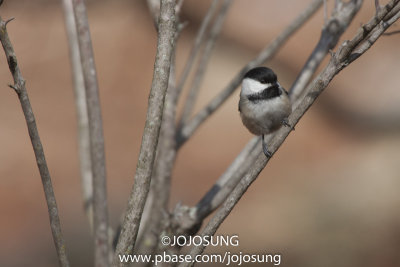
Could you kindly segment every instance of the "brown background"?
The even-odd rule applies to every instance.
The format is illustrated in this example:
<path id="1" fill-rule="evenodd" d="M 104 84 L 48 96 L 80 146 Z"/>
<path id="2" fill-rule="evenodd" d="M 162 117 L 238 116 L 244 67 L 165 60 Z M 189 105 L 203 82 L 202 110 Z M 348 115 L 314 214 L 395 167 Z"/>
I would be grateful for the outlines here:
<path id="1" fill-rule="evenodd" d="M 207 253 L 227 250 L 248 253 L 282 253 L 283 266 L 400 266 L 399 193 L 400 184 L 399 133 L 396 123 L 386 123 L 400 114 L 399 62 L 400 58 L 399 47 L 400 35 L 382 37 L 374 47 L 337 77 L 303 119 L 221 227 L 218 234 L 238 234 L 240 247 L 210 248 Z M 93 249 L 88 226 L 83 210 L 77 154 L 76 119 L 67 44 L 60 1 L 6 1 L 0 9 L 3 19 L 15 17 L 8 28 L 28 89 L 52 176 L 63 229 L 72 266 L 89 266 L 92 262 Z M 88 8 L 102 103 L 107 164 L 110 224 L 116 228 L 131 188 L 143 129 L 155 53 L 156 33 L 143 0 L 89 1 Z M 52 240 L 42 188 L 21 109 L 15 93 L 6 85 L 12 81 L 2 51 L 0 69 L 0 266 L 56 266 L 57 262 Z M 287 1 L 235 0 L 211 60 L 195 110 L 197 111 L 229 82 L 230 78 L 266 44 L 274 38 L 310 1 Z M 193 206 L 234 158 L 251 136 L 241 124 L 237 111 L 237 92 L 199 130 L 180 152 L 174 172 L 171 207 L 180 202 Z M 286 88 L 290 87 L 319 37 L 323 16 L 321 11 L 297 33 L 268 65 L 273 68 Z M 185 0 L 183 17 L 190 22 L 178 44 L 178 74 L 184 64 L 200 21 L 210 1 Z M 343 39 L 350 38 L 362 22 L 366 22 L 374 13 L 373 1 L 366 1 Z M 369 125 L 375 115 L 384 126 Z M 354 114 L 359 114 L 361 119 L 353 120 Z"/>

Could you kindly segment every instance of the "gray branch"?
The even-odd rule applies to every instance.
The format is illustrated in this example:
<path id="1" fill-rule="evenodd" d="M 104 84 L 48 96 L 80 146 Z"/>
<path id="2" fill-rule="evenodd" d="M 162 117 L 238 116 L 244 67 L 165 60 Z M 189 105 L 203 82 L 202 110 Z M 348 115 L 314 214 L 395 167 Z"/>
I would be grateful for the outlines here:
<path id="1" fill-rule="evenodd" d="M 201 222 L 216 209 L 221 205 L 226 198 L 232 191 L 240 180 L 250 167 L 252 162 L 254 162 L 258 155 L 261 150 L 260 147 L 260 138 L 254 137 L 245 147 L 239 154 L 232 163 L 227 169 L 220 177 L 215 184 L 205 195 L 199 202 L 195 207 L 194 211 L 196 215 L 196 219 L 197 223 Z"/>
<path id="2" fill-rule="evenodd" d="M 0 39 L 7 59 L 8 65 L 14 81 L 14 85 L 9 86 L 14 89 L 18 96 L 24 115 L 27 125 L 29 134 L 35 155 L 37 164 L 42 182 L 49 214 L 50 223 L 53 239 L 58 256 L 59 265 L 65 267 L 69 267 L 69 262 L 67 257 L 65 244 L 61 229 L 60 221 L 58 213 L 58 209 L 49 171 L 48 168 L 43 148 L 38 131 L 35 118 L 29 99 L 25 81 L 20 70 L 16 55 L 6 29 L 7 23 L 12 20 L 3 21 L 0 16 Z"/>
<path id="3" fill-rule="evenodd" d="M 220 33 L 227 14 L 230 7 L 232 3 L 232 0 L 225 0 L 222 5 L 216 18 L 213 26 L 211 29 L 201 56 L 198 63 L 191 86 L 184 105 L 178 128 L 182 125 L 187 122 L 191 115 L 197 98 L 198 93 L 206 71 L 207 66 L 218 37 Z M 205 19 L 208 17 L 206 15 Z"/>
<path id="4" fill-rule="evenodd" d="M 225 102 L 229 96 L 231 96 L 235 89 L 239 86 L 244 75 L 250 69 L 260 65 L 274 56 L 277 52 L 292 35 L 315 13 L 322 4 L 323 0 L 314 0 L 285 30 L 266 47 L 262 50 L 256 58 L 250 62 L 240 70 L 226 87 L 215 97 L 211 100 L 209 104 L 184 125 L 178 135 L 178 147 L 182 145 L 186 140 L 192 136 L 199 126 Z"/>
<path id="5" fill-rule="evenodd" d="M 176 47 L 175 45 L 172 55 L 169 82 L 165 100 L 163 116 L 155 161 L 153 171 L 150 190 L 145 207 L 141 223 L 143 231 L 140 234 L 138 240 L 137 254 L 152 254 L 157 248 L 158 240 L 158 235 L 164 227 L 163 223 L 168 209 L 168 203 L 170 195 L 171 181 L 172 172 L 177 155 L 175 133 L 176 135 L 176 128 L 175 124 L 177 103 L 179 94 L 178 90 L 176 86 L 175 71 Z M 179 37 L 179 33 L 175 35 L 175 44 Z M 179 20 L 178 15 L 176 20 Z"/>
<path id="6" fill-rule="evenodd" d="M 217 5 L 219 1 L 220 0 L 213 0 L 205 16 L 197 33 L 193 46 L 191 50 L 188 58 L 186 62 L 177 86 L 178 94 L 179 92 L 179 95 L 183 88 L 191 70 L 195 59 L 199 51 L 205 35 L 205 33 L 214 14 L 217 9 Z"/>
<path id="7" fill-rule="evenodd" d="M 306 89 L 306 95 L 291 115 L 288 122 L 292 125 L 296 125 L 301 118 L 331 81 L 337 74 L 352 62 L 368 50 L 383 33 L 390 26 L 400 18 L 400 11 L 388 17 L 389 11 L 399 7 L 399 0 L 392 0 L 383 8 L 366 24 L 362 26 L 352 40 L 343 42 L 335 54 L 334 52 L 331 59 L 325 68 L 313 81 Z M 249 187 L 270 160 L 261 153 L 252 167 L 235 188 L 201 233 L 201 235 L 213 235 L 224 220 Z M 274 154 L 292 130 L 286 127 L 282 127 L 273 137 L 269 145 L 272 153 Z M 202 253 L 205 247 L 201 246 L 197 246 L 191 250 L 190 255 L 194 256 Z M 191 266 L 190 262 L 179 266 Z"/>
<path id="8" fill-rule="evenodd" d="M 85 86 L 86 97 L 89 123 L 90 149 L 90 153 L 93 178 L 93 215 L 95 259 L 95 266 L 109 266 L 109 249 L 108 226 L 107 194 L 106 185 L 106 174 L 103 129 L 102 123 L 100 102 L 96 71 L 89 27 L 85 4 L 83 0 L 73 0 L 73 7 L 78 36 L 79 49 L 81 58 L 81 62 Z"/>
<path id="9" fill-rule="evenodd" d="M 334 48 L 337 44 L 344 31 L 347 29 L 354 17 L 361 7 L 363 0 L 353 0 L 346 3 L 340 1 L 336 4 L 331 16 L 324 26 L 322 30 L 320 39 L 300 73 L 296 79 L 291 89 L 289 90 L 291 99 L 301 99 L 300 95 L 308 84 L 317 69 L 330 50 Z M 295 102 L 294 107 L 297 106 Z"/>
<path id="10" fill-rule="evenodd" d="M 74 88 L 75 102 L 77 115 L 78 129 L 78 136 L 79 158 L 81 179 L 85 212 L 88 219 L 91 231 L 93 231 L 93 177 L 91 164 L 90 151 L 89 123 L 83 74 L 79 50 L 78 38 L 74 14 L 73 11 L 72 0 L 62 0 L 64 13 L 66 30 L 68 37 L 69 47 L 69 51 Z"/>
<path id="11" fill-rule="evenodd" d="M 132 191 L 128 201 L 128 204 L 116 249 L 113 265 L 118 266 L 124 265 L 119 260 L 118 254 L 131 254 L 135 245 L 136 240 L 144 205 L 149 191 L 159 134 L 161 126 L 165 95 L 167 90 L 172 56 L 176 31 L 175 18 L 175 0 L 161 0 L 161 7 L 158 28 L 158 38 L 157 51 L 154 69 L 153 80 L 149 98 L 147 115 L 137 167 Z"/>

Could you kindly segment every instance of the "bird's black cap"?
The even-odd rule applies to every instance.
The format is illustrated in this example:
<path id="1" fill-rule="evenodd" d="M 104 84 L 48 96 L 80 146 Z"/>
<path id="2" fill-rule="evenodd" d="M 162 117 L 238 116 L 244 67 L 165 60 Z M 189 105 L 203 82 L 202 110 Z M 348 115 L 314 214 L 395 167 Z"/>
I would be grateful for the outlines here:
<path id="1" fill-rule="evenodd" d="M 248 78 L 253 79 L 265 84 L 270 83 L 272 84 L 277 82 L 277 77 L 275 73 L 269 68 L 265 67 L 257 67 L 250 70 L 245 74 L 244 78 Z"/>

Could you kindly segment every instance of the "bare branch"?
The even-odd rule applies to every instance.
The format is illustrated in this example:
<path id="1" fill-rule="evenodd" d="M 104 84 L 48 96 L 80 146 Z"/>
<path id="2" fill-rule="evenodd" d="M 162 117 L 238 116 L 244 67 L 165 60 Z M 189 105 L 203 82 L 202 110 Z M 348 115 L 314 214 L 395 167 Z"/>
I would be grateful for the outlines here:
<path id="1" fill-rule="evenodd" d="M 225 0 L 222 5 L 216 18 L 213 26 L 208 37 L 208 39 L 201 56 L 198 65 L 187 97 L 184 105 L 182 115 L 179 123 L 178 129 L 185 123 L 186 123 L 192 113 L 197 97 L 199 89 L 203 80 L 206 69 L 217 39 L 220 33 L 228 11 L 232 3 L 232 0 Z"/>
<path id="2" fill-rule="evenodd" d="M 10 20 L 4 22 L 0 16 L 0 39 L 6 56 L 10 71 L 13 77 L 14 85 L 10 85 L 16 92 L 20 101 L 27 125 L 29 134 L 35 155 L 37 164 L 42 182 L 49 214 L 50 224 L 54 242 L 58 256 L 59 265 L 65 267 L 69 267 L 69 262 L 66 253 L 66 247 L 62 233 L 56 200 L 52 185 L 51 178 L 48 168 L 43 148 L 38 131 L 35 118 L 29 99 L 24 79 L 20 70 L 15 53 L 7 32 L 6 25 Z"/>
<path id="3" fill-rule="evenodd" d="M 180 79 L 177 86 L 177 89 L 179 93 L 180 94 L 187 79 L 194 62 L 194 60 L 200 49 L 200 47 L 203 41 L 205 33 L 212 18 L 214 14 L 217 9 L 217 7 L 219 0 L 213 0 L 206 14 L 198 31 L 192 48 L 184 68 Z"/>
<path id="4" fill-rule="evenodd" d="M 366 24 L 362 26 L 352 40 L 343 42 L 335 55 L 331 59 L 326 67 L 307 88 L 307 93 L 299 105 L 290 116 L 289 121 L 291 125 L 296 125 L 301 118 L 334 77 L 344 68 L 369 49 L 374 42 L 378 39 L 389 26 L 399 19 L 400 15 L 400 11 L 389 18 L 385 22 L 382 20 L 394 6 L 398 4 L 399 0 L 392 0 L 372 19 Z M 207 225 L 202 232 L 202 236 L 209 235 L 213 235 L 224 220 L 229 214 L 239 200 L 266 165 L 270 159 L 261 154 L 253 166 L 231 193 L 224 203 Z M 289 134 L 291 129 L 283 126 L 273 137 L 269 145 L 272 153 L 276 151 L 284 141 Z M 204 246 L 197 246 L 192 249 L 190 253 L 193 257 L 203 252 Z M 192 266 L 188 262 L 179 266 Z M 360 39 L 359 33 L 363 31 L 363 37 Z M 353 44 L 359 44 L 354 47 Z"/>
<path id="5" fill-rule="evenodd" d="M 103 129 L 96 71 L 89 27 L 85 4 L 83 0 L 73 0 L 73 7 L 78 36 L 79 49 L 84 80 L 88 113 L 89 125 L 90 147 L 90 153 L 93 178 L 93 215 L 95 258 L 95 266 L 109 266 L 109 250 L 108 227 L 107 193 L 106 186 L 106 174 Z"/>
<path id="6" fill-rule="evenodd" d="M 182 145 L 212 113 L 218 109 L 235 90 L 240 84 L 244 74 L 250 69 L 259 65 L 272 58 L 288 39 L 315 13 L 322 4 L 323 0 L 314 0 L 282 33 L 260 52 L 258 56 L 241 69 L 226 87 L 204 108 L 191 120 L 183 126 L 178 135 L 178 147 Z"/>
<path id="7" fill-rule="evenodd" d="M 66 30 L 68 36 L 69 50 L 72 72 L 72 76 L 74 84 L 75 101 L 77 114 L 78 128 L 79 156 L 81 179 L 85 212 L 88 218 L 91 231 L 93 231 L 93 176 L 91 166 L 90 149 L 89 122 L 87 110 L 85 87 L 81 62 L 79 51 L 78 38 L 72 4 L 72 0 L 62 0 Z"/>
<path id="8" fill-rule="evenodd" d="M 172 222 L 173 227 L 176 231 L 175 234 L 192 234 L 197 232 L 203 222 L 203 220 L 219 207 L 233 190 L 247 171 L 257 158 L 260 152 L 260 145 L 259 147 L 260 137 L 254 137 L 239 154 L 232 163 L 211 188 L 194 207 L 188 207 L 180 204 L 176 206 Z"/>
<path id="9" fill-rule="evenodd" d="M 124 265 L 119 260 L 118 254 L 131 254 L 135 245 L 137 235 L 144 205 L 149 191 L 159 134 L 160 130 L 165 97 L 168 85 L 170 69 L 176 31 L 175 14 L 175 0 L 161 0 L 161 7 L 159 23 L 157 51 L 153 77 L 152 87 L 150 93 L 146 123 L 142 139 L 142 144 L 139 156 L 135 177 L 133 189 L 128 201 L 128 205 L 117 246 L 113 266 L 119 266 Z"/>
<path id="10" fill-rule="evenodd" d="M 190 213 L 196 215 L 195 220 L 195 225 L 200 223 L 209 215 L 221 205 L 226 198 L 232 191 L 257 157 L 260 151 L 260 147 L 259 143 L 261 138 L 254 137 L 244 148 L 235 159 L 232 163 L 220 177 L 213 186 L 198 203 L 193 209 L 195 209 Z"/>
<path id="11" fill-rule="evenodd" d="M 315 72 L 329 51 L 335 47 L 343 33 L 348 27 L 361 6 L 363 0 L 352 0 L 351 2 L 345 3 L 340 2 L 336 4 L 331 17 L 323 27 L 320 39 L 294 83 L 292 87 L 289 91 L 291 99 L 301 100 L 300 96 L 304 89 L 307 85 Z M 297 104 L 293 102 L 295 108 Z"/>
<path id="12" fill-rule="evenodd" d="M 175 139 L 176 129 L 175 125 L 177 102 L 179 93 L 176 87 L 175 73 L 176 45 L 172 55 L 169 82 L 164 104 L 163 119 L 161 125 L 156 157 L 154 165 L 150 191 L 149 195 L 147 199 L 144 214 L 141 223 L 143 230 L 138 239 L 138 244 L 137 253 L 144 255 L 153 253 L 158 243 L 158 234 L 162 231 L 165 214 L 168 209 L 168 203 L 170 195 L 171 179 L 172 172 L 176 158 L 177 153 L 176 146 L 176 137 Z M 175 35 L 175 44 L 179 37 L 179 33 Z M 178 15 L 176 20 L 179 20 Z"/>

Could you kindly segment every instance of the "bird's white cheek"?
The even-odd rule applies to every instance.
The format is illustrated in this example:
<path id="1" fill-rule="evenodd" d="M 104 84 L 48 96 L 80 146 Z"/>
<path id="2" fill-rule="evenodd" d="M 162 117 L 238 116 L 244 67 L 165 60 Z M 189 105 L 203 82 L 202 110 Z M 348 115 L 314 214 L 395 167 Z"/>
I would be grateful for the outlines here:
<path id="1" fill-rule="evenodd" d="M 261 92 L 263 90 L 271 85 L 272 84 L 265 84 L 261 83 L 258 81 L 248 78 L 245 78 L 242 83 L 242 87 L 241 94 L 244 95 L 248 95 Z"/>

